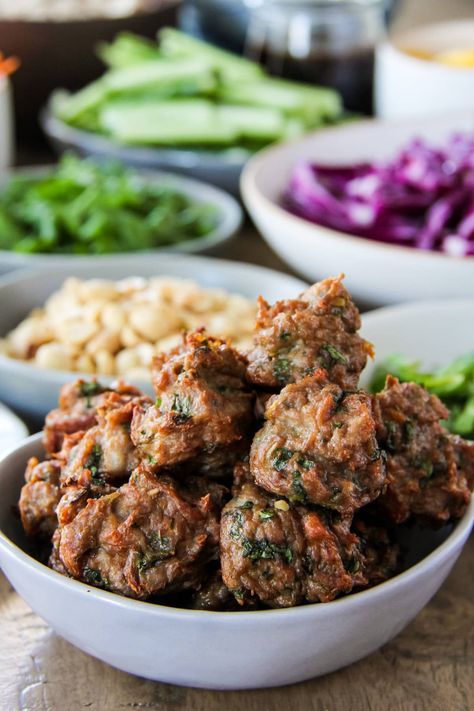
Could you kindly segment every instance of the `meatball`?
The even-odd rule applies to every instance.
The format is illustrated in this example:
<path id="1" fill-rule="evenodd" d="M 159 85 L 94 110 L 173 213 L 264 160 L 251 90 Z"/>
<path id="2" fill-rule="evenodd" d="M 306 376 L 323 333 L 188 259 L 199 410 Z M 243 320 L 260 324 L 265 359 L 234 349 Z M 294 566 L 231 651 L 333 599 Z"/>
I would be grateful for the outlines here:
<path id="1" fill-rule="evenodd" d="M 223 582 L 220 570 L 216 570 L 210 576 L 195 593 L 191 605 L 193 609 L 217 611 L 236 611 L 239 607 L 236 599 Z"/>
<path id="2" fill-rule="evenodd" d="M 376 429 L 370 396 L 363 392 L 343 391 L 339 385 L 328 382 L 325 372 L 320 371 L 286 387 L 269 401 L 266 411 L 266 423 L 254 438 L 251 449 L 250 468 L 257 484 L 269 491 L 286 497 L 295 502 L 316 504 L 349 514 L 376 498 L 385 487 L 385 469 L 383 457 L 376 440 Z"/>
<path id="3" fill-rule="evenodd" d="M 321 510 L 311 510 L 302 506 L 297 506 L 269 494 L 253 484 L 243 484 L 240 491 L 224 508 L 221 520 L 221 561 L 223 581 L 241 604 L 257 599 L 272 607 L 287 607 L 305 602 L 330 601 L 340 594 L 350 592 L 354 585 L 363 585 L 366 581 L 363 572 L 364 560 L 357 537 L 349 531 L 349 522 L 341 520 L 332 521 L 338 516 Z"/>
<path id="4" fill-rule="evenodd" d="M 71 576 L 93 585 L 135 598 L 145 599 L 152 595 L 197 586 L 207 563 L 217 558 L 219 538 L 219 514 L 225 490 L 220 485 L 192 479 L 186 487 L 180 486 L 170 477 L 157 477 L 141 465 L 134 471 L 129 481 L 114 492 L 97 499 L 90 499 L 70 523 L 61 528 L 58 546 L 59 559 Z"/>
<path id="5" fill-rule="evenodd" d="M 388 376 L 384 390 L 375 396 L 375 408 L 379 442 L 387 453 L 387 491 L 377 500 L 377 506 L 389 520 L 395 523 L 401 523 L 412 517 L 430 525 L 442 525 L 448 521 L 462 516 L 470 499 L 470 492 L 466 476 L 472 477 L 472 447 L 460 438 L 450 436 L 440 422 L 448 417 L 448 411 L 437 397 L 428 393 L 424 388 L 414 383 L 401 383 L 395 378 Z"/>
<path id="6" fill-rule="evenodd" d="M 154 406 L 137 408 L 133 416 L 131 436 L 141 456 L 146 458 L 151 468 L 170 467 L 191 460 L 206 470 L 231 467 L 239 453 L 253 423 L 253 397 L 246 384 L 244 358 L 226 342 L 206 336 L 201 330 L 184 337 L 182 348 L 174 351 L 168 359 L 160 358 L 155 365 L 154 386 L 157 396 Z"/>
<path id="7" fill-rule="evenodd" d="M 86 430 L 94 426 L 97 422 L 97 410 L 103 402 L 103 395 L 114 391 L 121 403 L 140 395 L 139 391 L 134 387 L 119 383 L 113 391 L 109 388 L 104 387 L 94 380 L 90 381 L 78 380 L 73 383 L 65 386 L 61 390 L 59 400 L 59 407 L 48 414 L 46 418 L 43 434 L 43 442 L 45 450 L 48 454 L 58 453 L 63 444 L 64 436 Z"/>
<path id="8" fill-rule="evenodd" d="M 26 534 L 31 536 L 36 535 L 51 537 L 57 525 L 56 508 L 60 499 L 59 481 L 61 468 L 59 463 L 53 460 L 41 462 L 36 458 L 31 458 L 28 463 L 25 475 L 26 482 L 21 491 L 19 506 L 22 524 Z"/>
<path id="9" fill-rule="evenodd" d="M 277 389 L 289 383 L 294 383 L 319 368 L 327 369 L 331 380 L 346 388 L 356 388 L 360 374 L 365 366 L 368 355 L 372 355 L 372 346 L 357 334 L 360 324 L 360 316 L 340 277 L 325 280 L 312 286 L 297 299 L 276 302 L 272 307 L 260 296 L 254 336 L 254 345 L 248 355 L 248 377 L 254 385 Z"/>
<path id="10" fill-rule="evenodd" d="M 393 541 L 393 536 L 389 530 L 380 526 L 369 525 L 358 513 L 352 525 L 352 529 L 359 538 L 364 555 L 364 574 L 367 580 L 368 586 L 373 586 L 385 581 L 391 577 L 396 573 L 399 562 L 400 549 L 397 543 Z"/>

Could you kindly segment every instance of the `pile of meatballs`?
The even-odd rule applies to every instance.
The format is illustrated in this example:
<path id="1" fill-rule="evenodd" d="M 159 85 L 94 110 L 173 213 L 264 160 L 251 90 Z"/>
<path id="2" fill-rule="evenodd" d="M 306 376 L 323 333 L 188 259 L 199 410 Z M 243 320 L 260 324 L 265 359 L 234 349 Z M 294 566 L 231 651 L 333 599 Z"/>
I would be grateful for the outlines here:
<path id="1" fill-rule="evenodd" d="M 252 350 L 243 356 L 228 343 L 198 331 L 184 335 L 181 346 L 156 358 L 153 365 L 154 400 L 122 382 L 111 388 L 80 380 L 62 389 L 58 408 L 47 415 L 44 430 L 45 461 L 29 460 L 19 505 L 24 531 L 46 549 L 50 567 L 67 576 L 131 598 L 204 609 L 229 610 L 272 608 L 327 601 L 378 584 L 398 571 L 400 557 L 394 534 L 398 525 L 409 521 L 435 528 L 463 516 L 474 484 L 474 444 L 448 433 L 441 422 L 449 415 L 440 400 L 415 383 L 400 383 L 389 375 L 384 391 L 372 396 L 357 385 L 373 347 L 358 334 L 360 316 L 339 276 L 313 285 L 297 299 L 269 304 L 260 297 Z"/>

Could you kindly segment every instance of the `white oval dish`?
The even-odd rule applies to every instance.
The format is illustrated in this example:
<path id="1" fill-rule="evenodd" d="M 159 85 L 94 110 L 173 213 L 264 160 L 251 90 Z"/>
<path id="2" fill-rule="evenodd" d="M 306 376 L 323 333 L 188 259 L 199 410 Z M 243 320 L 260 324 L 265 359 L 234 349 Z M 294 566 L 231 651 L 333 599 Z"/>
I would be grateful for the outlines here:
<path id="1" fill-rule="evenodd" d="M 116 280 L 131 276 L 149 277 L 162 275 L 193 280 L 206 287 L 217 287 L 255 299 L 261 293 L 272 301 L 297 295 L 307 287 L 305 283 L 291 276 L 265 268 L 239 262 L 202 257 L 159 253 L 152 255 L 130 255 L 125 259 L 110 259 L 71 265 L 66 268 L 43 268 L 18 271 L 0 278 L 0 337 L 4 336 L 22 320 L 34 307 L 42 306 L 50 294 L 58 289 L 68 276 L 75 276 L 82 279 L 103 278 Z M 56 405 L 59 387 L 81 375 L 76 373 L 48 370 L 0 354 L 0 400 L 29 417 L 42 418 Z M 150 383 L 138 382 L 138 386 L 150 390 Z M 111 382 L 111 378 L 101 377 L 102 382 Z"/>
<path id="2" fill-rule="evenodd" d="M 232 613 L 183 610 L 129 600 L 64 577 L 40 564 L 22 550 L 24 543 L 11 508 L 17 500 L 26 461 L 30 455 L 41 454 L 40 436 L 36 435 L 20 445 L 0 463 L 0 564 L 12 584 L 32 608 L 62 636 L 86 652 L 123 670 L 147 678 L 189 686 L 219 689 L 239 689 L 285 685 L 334 671 L 371 653 L 394 637 L 422 608 L 436 592 L 449 573 L 470 533 L 474 517 L 474 501 L 451 532 L 448 527 L 435 532 L 413 532 L 410 542 L 410 555 L 417 563 L 403 573 L 372 589 L 331 602 L 281 610 Z M 439 353 L 439 363 L 473 349 L 471 332 L 463 326 L 463 319 L 474 316 L 474 301 L 406 306 L 375 312 L 364 317 L 364 334 L 377 343 L 382 356 L 392 351 L 394 341 L 398 351 L 432 364 Z"/>
<path id="3" fill-rule="evenodd" d="M 385 161 L 395 156 L 400 149 L 418 135 L 434 145 L 444 143 L 454 131 L 474 131 L 474 113 L 452 116 L 428 121 L 420 120 L 389 122 L 366 120 L 319 131 L 295 141 L 274 146 L 261 152 L 247 164 L 242 177 L 241 188 L 245 204 L 253 220 L 265 239 L 280 257 L 307 279 L 313 281 L 342 271 L 346 273 L 346 283 L 354 297 L 368 304 L 377 305 L 430 298 L 474 296 L 474 258 L 449 257 L 440 253 L 387 244 L 347 234 L 318 225 L 292 214 L 281 205 L 281 199 L 288 184 L 294 165 L 300 160 L 310 160 L 330 164 L 348 164 L 360 161 Z"/>
<path id="4" fill-rule="evenodd" d="M 161 181 L 186 195 L 197 202 L 213 205 L 217 208 L 218 218 L 215 228 L 205 236 L 143 252 L 114 253 L 102 255 L 46 254 L 28 254 L 5 250 L 0 250 L 0 274 L 20 268 L 41 266 L 49 268 L 66 269 L 74 265 L 108 264 L 112 262 L 125 265 L 132 257 L 140 256 L 148 260 L 164 252 L 183 254 L 194 254 L 210 252 L 232 239 L 241 227 L 243 216 L 242 209 L 234 197 L 216 187 L 194 179 L 165 172 L 142 169 L 136 171 L 147 180 L 155 182 Z M 35 166 L 11 170 L 2 179 L 2 184 L 11 176 L 20 175 L 24 177 L 39 177 L 51 171 L 51 166 Z"/>

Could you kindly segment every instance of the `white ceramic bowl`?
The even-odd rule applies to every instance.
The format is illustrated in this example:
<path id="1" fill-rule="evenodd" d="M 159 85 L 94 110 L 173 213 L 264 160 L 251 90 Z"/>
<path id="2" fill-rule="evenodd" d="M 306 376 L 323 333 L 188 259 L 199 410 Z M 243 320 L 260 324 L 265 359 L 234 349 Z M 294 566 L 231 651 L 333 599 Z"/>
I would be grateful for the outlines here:
<path id="1" fill-rule="evenodd" d="M 28 436 L 28 430 L 26 426 L 12 411 L 0 402 L 0 457 L 20 441 Z"/>
<path id="2" fill-rule="evenodd" d="M 0 564 L 14 587 L 27 603 L 63 637 L 86 652 L 123 670 L 143 677 L 177 684 L 218 689 L 237 689 L 285 685 L 334 671 L 371 653 L 394 637 L 422 608 L 436 592 L 449 573 L 469 535 L 474 517 L 474 500 L 462 520 L 452 530 L 448 527 L 435 532 L 412 529 L 408 532 L 411 568 L 375 588 L 325 604 L 314 604 L 285 610 L 227 613 L 183 610 L 129 600 L 64 577 L 40 564 L 24 552 L 25 543 L 11 507 L 17 502 L 26 461 L 31 455 L 41 455 L 41 443 L 38 435 L 23 443 L 0 463 Z M 364 317 L 364 334 L 375 341 L 382 356 L 394 349 L 431 363 L 435 360 L 439 363 L 473 349 L 472 332 L 465 326 L 474 318 L 474 301 L 407 306 L 375 312 Z"/>
<path id="3" fill-rule="evenodd" d="M 432 55 L 445 51 L 460 49 L 474 49 L 474 17 L 462 20 L 443 22 L 420 27 L 395 34 L 379 46 L 376 56 L 375 85 L 375 101 L 377 114 L 382 118 L 389 119 L 422 116 L 431 117 L 449 112 L 467 110 L 474 111 L 474 68 L 457 68 L 435 61 L 410 55 L 406 50 L 419 51 Z"/>
<path id="4" fill-rule="evenodd" d="M 131 276 L 149 277 L 163 275 L 194 280 L 206 287 L 217 287 L 255 299 L 261 293 L 271 300 L 296 296 L 307 287 L 305 283 L 288 275 L 258 266 L 231 261 L 202 257 L 159 253 L 154 255 L 138 256 L 129 255 L 127 259 L 107 259 L 72 265 L 65 268 L 43 268 L 18 271 L 0 278 L 0 337 L 4 336 L 22 320 L 35 307 L 43 305 L 48 296 L 59 288 L 68 276 L 74 276 L 84 279 L 96 278 L 119 279 Z M 81 375 L 78 373 L 47 370 L 0 354 L 0 399 L 29 418 L 44 418 L 47 412 L 56 406 L 60 386 Z M 137 386 L 150 390 L 152 384 L 139 382 Z M 100 377 L 103 382 L 110 382 L 111 378 Z"/>
<path id="5" fill-rule="evenodd" d="M 67 269 L 71 266 L 108 264 L 112 262 L 119 264 L 126 264 L 138 254 L 148 259 L 163 252 L 189 254 L 206 253 L 220 247 L 234 237 L 240 228 L 243 215 L 239 204 L 232 196 L 216 187 L 197 180 L 165 172 L 142 169 L 137 172 L 150 182 L 162 182 L 172 187 L 198 202 L 214 205 L 217 210 L 217 223 L 213 230 L 205 236 L 158 248 L 145 252 L 129 252 L 120 254 L 92 255 L 26 254 L 0 249 L 0 274 L 19 268 L 37 266 L 55 267 L 59 269 Z M 35 166 L 12 170 L 2 177 L 0 185 L 11 176 L 19 175 L 27 177 L 41 176 L 51 171 L 51 166 Z M 2 94 L 0 90 L 0 110 Z"/>
<path id="6" fill-rule="evenodd" d="M 319 131 L 296 141 L 282 144 L 264 150 L 248 163 L 242 177 L 241 188 L 244 201 L 255 223 L 268 243 L 280 257 L 309 280 L 313 281 L 342 271 L 346 273 L 347 284 L 354 297 L 368 304 L 377 305 L 439 297 L 474 296 L 474 258 L 457 258 L 407 247 L 395 246 L 350 235 L 318 225 L 292 214 L 280 205 L 281 198 L 288 184 L 294 165 L 300 160 L 312 160 L 330 164 L 346 164 L 362 160 L 385 161 L 391 158 L 414 137 L 421 136 L 432 144 L 443 144 L 454 131 L 474 131 L 474 113 L 435 119 L 431 121 L 413 120 L 400 122 L 362 121 Z"/>

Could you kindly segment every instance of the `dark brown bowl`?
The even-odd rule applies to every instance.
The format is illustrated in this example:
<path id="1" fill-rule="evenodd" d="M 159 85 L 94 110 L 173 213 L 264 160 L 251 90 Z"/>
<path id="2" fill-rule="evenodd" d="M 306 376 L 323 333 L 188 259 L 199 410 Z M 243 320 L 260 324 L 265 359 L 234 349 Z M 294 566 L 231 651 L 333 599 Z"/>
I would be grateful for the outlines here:
<path id="1" fill-rule="evenodd" d="M 176 16 L 176 5 L 167 5 L 161 9 L 124 18 L 96 19 L 61 22 L 12 21 L 0 20 L 0 51 L 7 55 L 17 55 L 21 60 L 21 67 L 12 78 L 16 122 L 17 138 L 20 143 L 35 143 L 41 136 L 37 114 L 53 90 L 61 86 L 74 92 L 103 73 L 103 66 L 95 54 L 95 48 L 100 41 L 110 41 L 119 32 L 127 30 L 153 39 L 158 29 L 164 25 L 175 24 Z"/>

